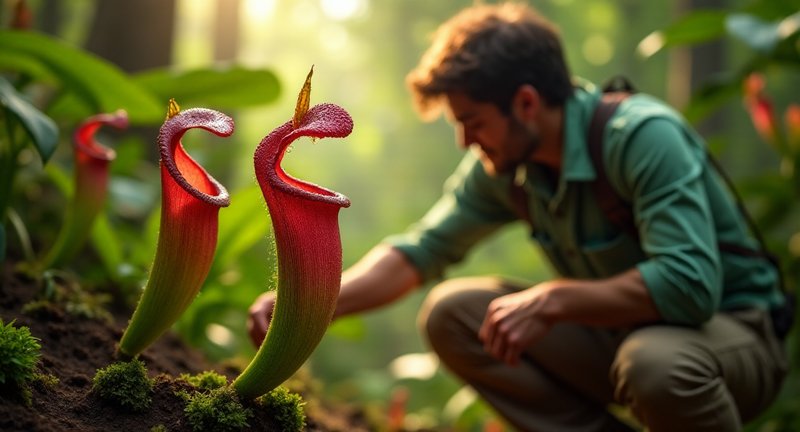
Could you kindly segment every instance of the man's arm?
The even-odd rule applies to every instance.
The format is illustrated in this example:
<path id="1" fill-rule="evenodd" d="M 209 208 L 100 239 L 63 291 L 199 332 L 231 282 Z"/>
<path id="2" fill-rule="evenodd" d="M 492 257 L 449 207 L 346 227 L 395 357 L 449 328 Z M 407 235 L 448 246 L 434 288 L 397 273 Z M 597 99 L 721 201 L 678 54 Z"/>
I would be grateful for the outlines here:
<path id="1" fill-rule="evenodd" d="M 561 322 L 569 322 L 593 326 L 614 327 L 627 327 L 662 319 L 637 268 L 613 277 L 597 280 L 558 279 L 544 282 L 526 290 L 500 297 L 491 302 L 478 336 L 483 342 L 486 350 L 495 357 L 512 365 L 516 364 L 523 350 L 545 335 L 554 324 Z"/>
<path id="2" fill-rule="evenodd" d="M 341 287 L 334 318 L 368 310 L 390 303 L 408 293 L 420 284 L 421 279 L 417 270 L 399 250 L 387 245 L 377 245 L 358 262 L 343 273 Z M 275 302 L 275 291 L 270 291 L 259 296 L 249 309 L 248 330 L 252 342 L 258 347 L 263 340 L 270 323 Z"/>
<path id="3" fill-rule="evenodd" d="M 390 245 L 378 245 L 371 250 L 358 262 L 343 273 L 340 295 L 334 317 L 339 317 L 372 309 L 388 304 L 398 299 L 420 285 L 421 278 L 417 270 L 400 251 Z"/>

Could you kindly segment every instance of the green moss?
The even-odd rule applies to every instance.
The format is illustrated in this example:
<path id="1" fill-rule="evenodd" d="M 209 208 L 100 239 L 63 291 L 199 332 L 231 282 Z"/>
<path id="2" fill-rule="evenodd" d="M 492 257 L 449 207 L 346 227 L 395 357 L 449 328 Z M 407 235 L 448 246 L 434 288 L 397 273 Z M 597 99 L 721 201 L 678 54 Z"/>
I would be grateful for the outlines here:
<path id="1" fill-rule="evenodd" d="M 118 406 L 135 411 L 145 411 L 151 403 L 151 395 L 154 381 L 148 377 L 144 363 L 137 359 L 126 362 L 117 362 L 98 370 L 94 377 L 92 390 L 102 398 Z"/>
<path id="2" fill-rule="evenodd" d="M 256 399 L 257 404 L 268 410 L 279 422 L 281 426 L 281 430 L 286 432 L 301 431 L 305 428 L 306 418 L 304 410 L 305 403 L 300 395 L 296 393 L 291 393 L 286 387 L 280 386 L 268 393 Z"/>
<path id="3" fill-rule="evenodd" d="M 168 430 L 166 426 L 162 424 L 160 424 L 153 426 L 150 430 L 150 432 L 168 432 Z"/>
<path id="4" fill-rule="evenodd" d="M 196 375 L 184 374 L 180 374 L 180 379 L 201 390 L 210 390 L 223 387 L 227 385 L 227 377 L 213 371 L 205 371 Z"/>
<path id="5" fill-rule="evenodd" d="M 34 382 L 41 384 L 45 388 L 51 389 L 56 387 L 60 382 L 59 378 L 51 374 L 35 373 L 33 378 Z"/>
<path id="6" fill-rule="evenodd" d="M 193 431 L 209 431 L 230 432 L 239 431 L 248 426 L 247 420 L 252 415 L 251 411 L 243 406 L 239 400 L 234 390 L 227 386 L 205 391 L 201 391 L 190 393 L 181 391 L 181 395 L 187 403 L 184 412 Z"/>
<path id="7" fill-rule="evenodd" d="M 28 327 L 15 327 L 13 321 L 5 325 L 0 318 L 0 388 L 4 388 L 4 392 L 19 397 L 22 402 L 29 404 L 31 395 L 29 384 L 35 379 L 36 373 L 35 369 L 40 357 L 40 345 L 37 338 L 32 336 Z"/>

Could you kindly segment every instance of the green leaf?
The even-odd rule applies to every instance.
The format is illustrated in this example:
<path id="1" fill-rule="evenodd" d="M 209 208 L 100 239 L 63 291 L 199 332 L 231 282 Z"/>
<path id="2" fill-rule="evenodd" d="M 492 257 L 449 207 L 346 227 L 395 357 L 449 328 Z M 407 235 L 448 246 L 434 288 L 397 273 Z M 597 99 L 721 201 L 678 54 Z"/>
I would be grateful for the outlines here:
<path id="1" fill-rule="evenodd" d="M 725 35 L 725 20 L 727 13 L 720 11 L 700 10 L 687 15 L 664 29 L 651 33 L 639 43 L 638 51 L 646 57 L 651 56 L 662 49 L 677 46 L 698 44 L 719 38 Z"/>
<path id="2" fill-rule="evenodd" d="M 363 341 L 366 334 L 366 323 L 362 317 L 354 316 L 349 316 L 338 319 L 332 323 L 328 329 L 328 334 L 344 340 L 357 341 Z"/>
<path id="3" fill-rule="evenodd" d="M 731 100 L 741 95 L 741 78 L 730 78 L 726 80 L 718 80 L 710 81 L 694 92 L 688 105 L 684 110 L 685 117 L 692 123 L 697 123 L 718 110 Z"/>
<path id="4" fill-rule="evenodd" d="M 223 268 L 240 255 L 248 250 L 255 244 L 261 241 L 265 241 L 270 231 L 270 222 L 268 213 L 265 209 L 265 205 L 260 188 L 256 184 L 242 189 L 232 194 L 230 207 L 220 210 L 219 221 L 218 242 L 214 268 Z"/>
<path id="5" fill-rule="evenodd" d="M 267 104 L 276 100 L 280 92 L 280 86 L 276 76 L 272 71 L 261 69 L 248 69 L 238 66 L 225 68 L 201 69 L 179 72 L 160 69 L 141 73 L 135 77 L 136 81 L 164 101 L 173 98 L 183 106 L 212 106 L 218 109 L 239 108 Z"/>
<path id="6" fill-rule="evenodd" d="M 767 53 L 771 51 L 782 41 L 798 31 L 800 27 L 800 11 L 780 21 L 767 22 L 756 16 L 745 14 L 732 14 L 726 20 L 725 24 L 728 32 L 733 36 L 741 40 L 755 50 L 762 53 Z"/>
<path id="7" fill-rule="evenodd" d="M 48 117 L 24 99 L 6 79 L 0 77 L 0 104 L 18 120 L 30 137 L 43 162 L 46 163 L 53 154 L 56 148 L 58 141 L 58 129 L 55 123 Z"/>
<path id="8" fill-rule="evenodd" d="M 123 255 L 119 240 L 116 235 L 105 213 L 100 213 L 96 218 L 93 224 L 91 234 L 91 241 L 106 269 L 111 278 L 116 280 L 119 276 L 123 261 Z"/>
<path id="9" fill-rule="evenodd" d="M 147 91 L 141 87 L 113 64 L 61 41 L 40 33 L 4 30 L 0 32 L 0 43 L 6 55 L 0 56 L 0 69 L 9 70 L 20 70 L 40 79 L 46 70 L 51 77 L 57 77 L 62 85 L 64 90 L 78 98 L 94 112 L 109 112 L 122 108 L 127 111 L 131 123 L 138 124 L 160 122 L 163 118 L 163 106 Z"/>

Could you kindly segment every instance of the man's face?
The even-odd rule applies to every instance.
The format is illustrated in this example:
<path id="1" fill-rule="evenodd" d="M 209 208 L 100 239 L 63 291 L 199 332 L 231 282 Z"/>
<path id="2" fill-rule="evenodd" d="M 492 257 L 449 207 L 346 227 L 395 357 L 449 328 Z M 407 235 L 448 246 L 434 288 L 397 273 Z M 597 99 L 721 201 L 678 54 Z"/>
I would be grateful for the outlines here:
<path id="1" fill-rule="evenodd" d="M 513 115 L 508 116 L 503 114 L 495 105 L 487 102 L 477 102 L 462 92 L 451 92 L 446 94 L 448 114 L 455 126 L 458 143 L 460 147 L 473 151 L 479 158 L 487 174 L 492 176 L 512 171 L 520 164 L 528 161 L 539 142 L 538 134 L 534 130 L 525 127 L 523 123 Z"/>

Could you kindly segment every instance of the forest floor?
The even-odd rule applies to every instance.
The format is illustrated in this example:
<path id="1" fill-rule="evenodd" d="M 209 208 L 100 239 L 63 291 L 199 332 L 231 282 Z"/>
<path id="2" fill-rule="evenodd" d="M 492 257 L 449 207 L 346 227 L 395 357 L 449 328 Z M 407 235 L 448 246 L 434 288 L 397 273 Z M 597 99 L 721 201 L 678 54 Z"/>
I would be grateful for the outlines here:
<path id="1" fill-rule="evenodd" d="M 154 427 L 165 427 L 169 432 L 191 431 L 183 411 L 185 404 L 175 392 L 185 386 L 185 382 L 177 379 L 181 374 L 193 374 L 213 370 L 230 378 L 236 375 L 238 371 L 208 362 L 201 353 L 187 346 L 176 335 L 169 333 L 162 337 L 140 356 L 155 382 L 151 408 L 143 413 L 132 413 L 110 405 L 91 392 L 93 378 L 97 369 L 107 366 L 115 361 L 114 352 L 131 311 L 122 309 L 111 313 L 111 319 L 89 319 L 66 313 L 63 307 L 40 307 L 35 314 L 23 313 L 23 307 L 36 299 L 41 290 L 39 283 L 14 271 L 11 264 L 7 263 L 0 271 L 0 317 L 6 323 L 15 321 L 15 326 L 27 326 L 42 346 L 38 373 L 55 376 L 59 381 L 54 385 L 46 385 L 38 382 L 33 385 L 31 403 L 27 405 L 0 391 L 0 431 L 149 431 Z M 302 394 L 305 400 L 307 431 L 349 431 L 356 432 L 373 430 L 358 409 L 343 406 L 331 407 L 309 394 Z M 256 408 L 248 422 L 250 431 L 281 431 L 277 421 L 269 412 Z"/>

